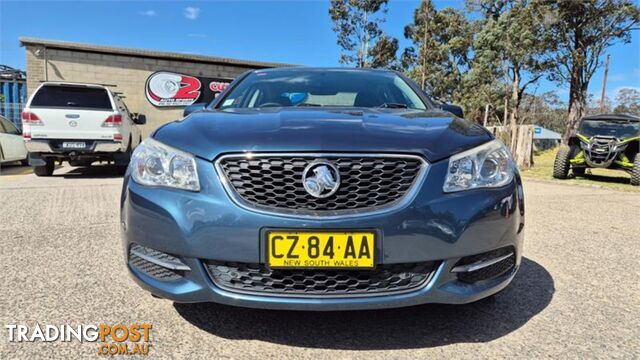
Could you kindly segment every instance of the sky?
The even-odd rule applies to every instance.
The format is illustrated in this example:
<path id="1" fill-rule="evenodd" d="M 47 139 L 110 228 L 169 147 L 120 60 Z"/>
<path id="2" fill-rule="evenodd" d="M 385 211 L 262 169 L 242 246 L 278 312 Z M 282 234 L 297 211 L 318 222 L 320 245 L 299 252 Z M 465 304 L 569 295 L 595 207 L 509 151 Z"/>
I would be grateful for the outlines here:
<path id="1" fill-rule="evenodd" d="M 279 0 L 249 1 L 54 1 L 0 0 L 0 63 L 25 70 L 25 50 L 19 46 L 18 37 L 25 36 L 115 46 L 177 52 L 314 66 L 340 66 L 338 60 L 340 52 L 328 13 L 329 0 L 307 0 L 287 1 Z M 640 31 L 635 31 L 630 44 L 618 44 L 606 50 L 612 56 L 607 85 L 607 96 L 613 99 L 617 90 L 623 87 L 634 87 L 640 89 Z M 413 11 L 419 5 L 419 0 L 391 0 L 383 30 L 390 35 L 400 39 L 400 48 L 411 45 L 403 36 L 404 26 L 412 21 Z M 568 94 L 568 87 L 544 80 L 534 89 L 537 94 L 556 89 L 560 97 L 566 101 Z M 600 97 L 604 69 L 600 68 L 591 80 L 589 91 Z M 463 0 L 435 0 L 436 8 L 441 9 L 448 6 L 464 8 Z"/>

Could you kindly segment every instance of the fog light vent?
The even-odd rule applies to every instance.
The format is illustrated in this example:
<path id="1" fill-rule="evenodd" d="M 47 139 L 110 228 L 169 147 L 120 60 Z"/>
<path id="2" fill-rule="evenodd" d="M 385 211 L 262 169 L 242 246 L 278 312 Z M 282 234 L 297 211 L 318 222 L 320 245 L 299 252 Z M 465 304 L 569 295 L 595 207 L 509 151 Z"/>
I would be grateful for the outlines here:
<path id="1" fill-rule="evenodd" d="M 459 280 L 468 283 L 473 283 L 494 278 L 506 273 L 514 268 L 516 259 L 515 254 L 515 249 L 512 247 L 507 247 L 480 254 L 465 257 L 458 261 L 451 271 L 457 274 Z"/>
<path id="2" fill-rule="evenodd" d="M 184 276 L 185 272 L 191 269 L 179 259 L 171 255 L 146 247 L 135 244 L 130 247 L 129 254 L 129 265 L 141 272 L 158 280 L 167 281 L 176 280 Z"/>

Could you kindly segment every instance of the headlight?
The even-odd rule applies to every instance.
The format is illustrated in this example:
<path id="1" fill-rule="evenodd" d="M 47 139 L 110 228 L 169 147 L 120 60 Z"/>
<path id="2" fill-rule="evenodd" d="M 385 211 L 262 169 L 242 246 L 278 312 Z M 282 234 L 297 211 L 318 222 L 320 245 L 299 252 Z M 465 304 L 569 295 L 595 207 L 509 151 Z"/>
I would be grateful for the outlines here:
<path id="1" fill-rule="evenodd" d="M 443 192 L 453 192 L 472 189 L 490 187 L 498 187 L 503 186 L 511 182 L 514 176 L 514 165 L 509 152 L 505 146 L 498 140 L 495 140 L 477 147 L 452 156 L 449 161 L 448 169 L 443 188 Z"/>
<path id="2" fill-rule="evenodd" d="M 135 150 L 132 156 L 130 167 L 133 180 L 141 185 L 170 187 L 199 192 L 200 188 L 195 159 L 193 155 L 170 147 L 148 137 Z"/>

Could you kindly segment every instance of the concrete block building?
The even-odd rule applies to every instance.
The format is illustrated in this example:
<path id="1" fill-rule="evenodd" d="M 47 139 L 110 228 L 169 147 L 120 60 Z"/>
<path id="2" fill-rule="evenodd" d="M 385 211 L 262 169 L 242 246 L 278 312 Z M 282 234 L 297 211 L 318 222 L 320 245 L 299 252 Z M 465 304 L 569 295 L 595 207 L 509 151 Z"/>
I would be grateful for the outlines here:
<path id="1" fill-rule="evenodd" d="M 160 102 L 150 98 L 148 84 L 153 75 L 162 73 L 165 78 L 179 74 L 188 79 L 197 78 L 202 88 L 196 92 L 203 95 L 198 99 L 187 99 L 187 101 L 198 102 L 210 100 L 221 86 L 228 83 L 241 73 L 253 69 L 290 66 L 286 64 L 169 52 L 116 47 L 60 41 L 21 37 L 20 42 L 26 50 L 27 91 L 29 95 L 44 81 L 61 81 L 104 84 L 112 86 L 112 90 L 121 94 L 130 112 L 142 113 L 147 116 L 147 123 L 142 130 L 145 136 L 159 126 L 169 121 L 181 118 L 184 107 L 184 101 L 179 105 L 175 102 Z M 204 99 L 204 94 L 209 95 L 209 99 Z"/>

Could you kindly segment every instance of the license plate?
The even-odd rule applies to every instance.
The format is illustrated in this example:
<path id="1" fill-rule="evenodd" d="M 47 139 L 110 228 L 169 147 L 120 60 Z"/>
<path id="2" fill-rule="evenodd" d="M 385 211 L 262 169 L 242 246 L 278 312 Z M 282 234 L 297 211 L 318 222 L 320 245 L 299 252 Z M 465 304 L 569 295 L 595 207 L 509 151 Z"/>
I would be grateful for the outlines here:
<path id="1" fill-rule="evenodd" d="M 375 256 L 375 232 L 367 231 L 328 232 L 316 231 L 286 231 L 268 231 L 267 236 L 267 262 L 270 268 L 373 268 Z"/>
<path id="2" fill-rule="evenodd" d="M 85 142 L 63 142 L 63 148 L 72 148 L 76 149 L 81 148 L 85 148 L 86 145 Z"/>

